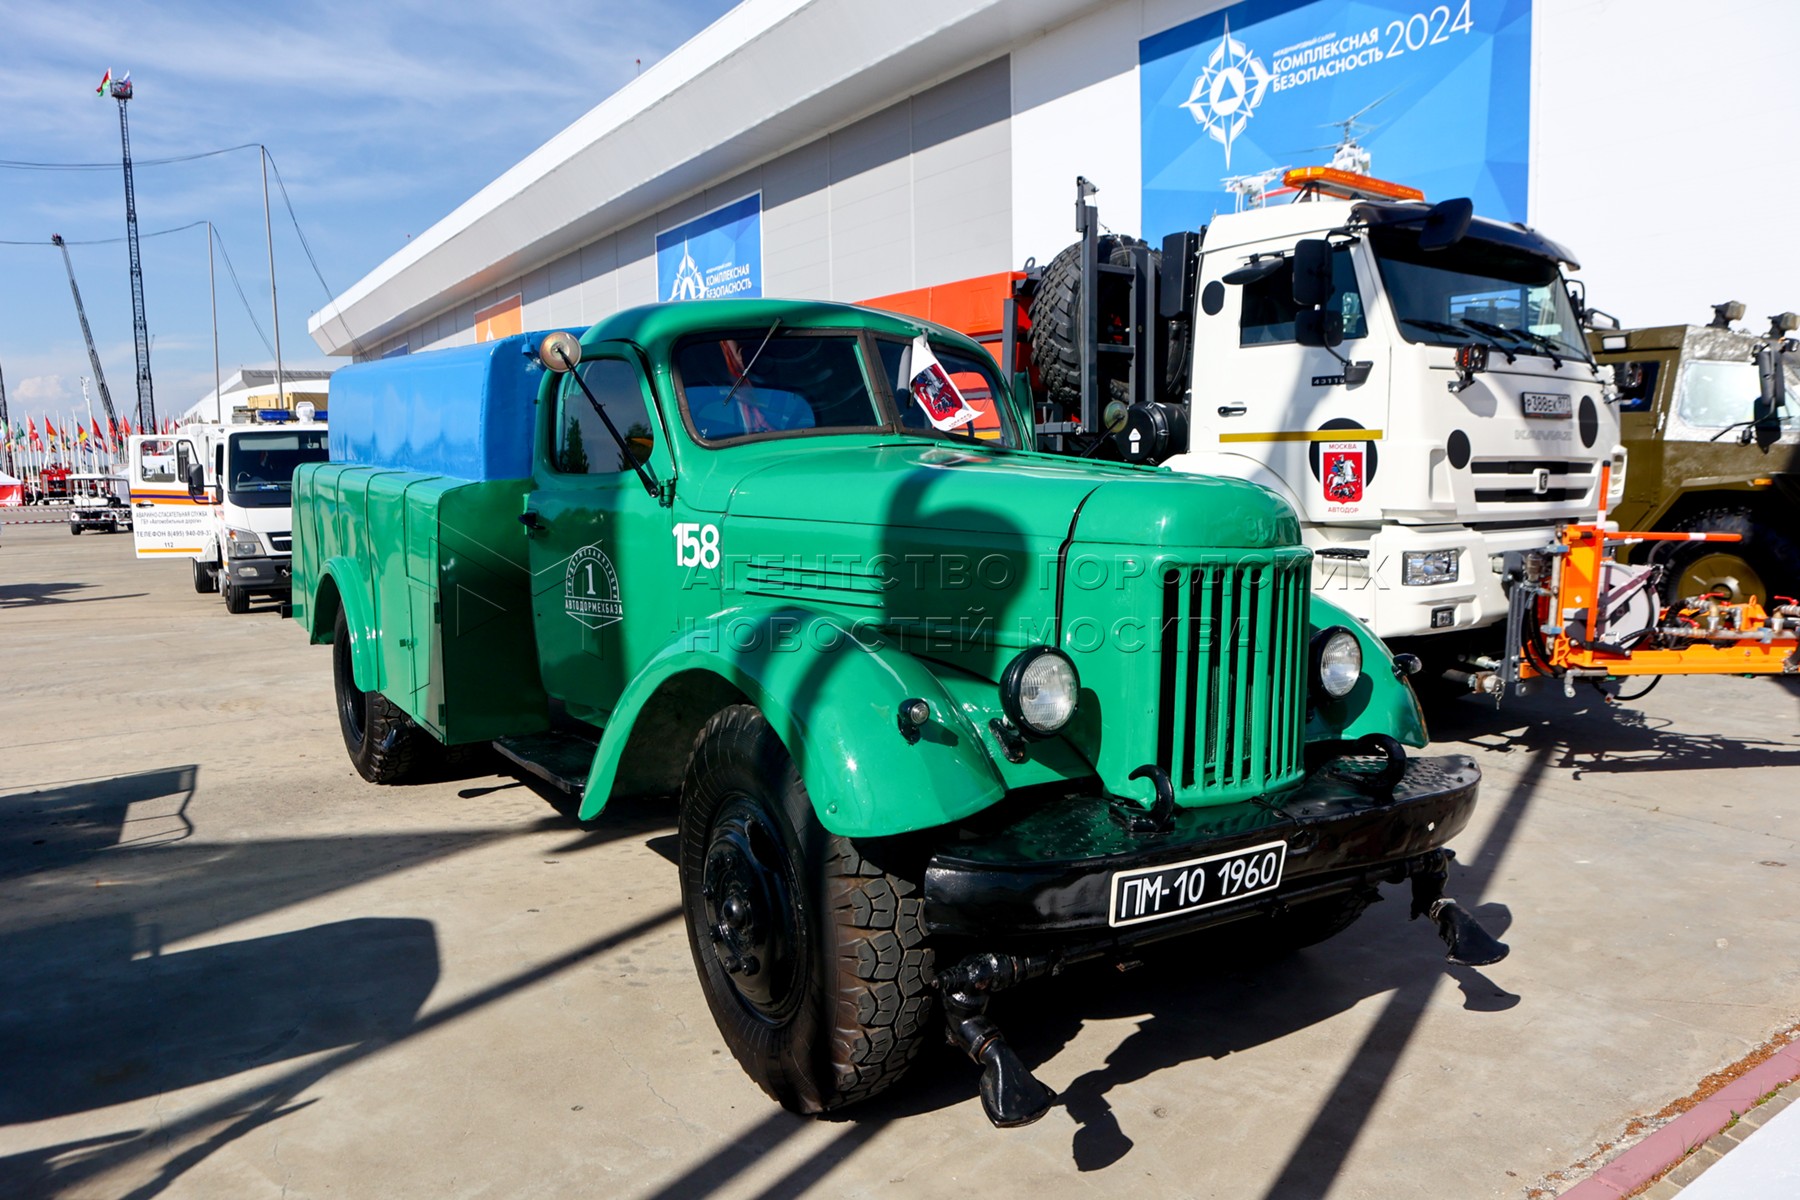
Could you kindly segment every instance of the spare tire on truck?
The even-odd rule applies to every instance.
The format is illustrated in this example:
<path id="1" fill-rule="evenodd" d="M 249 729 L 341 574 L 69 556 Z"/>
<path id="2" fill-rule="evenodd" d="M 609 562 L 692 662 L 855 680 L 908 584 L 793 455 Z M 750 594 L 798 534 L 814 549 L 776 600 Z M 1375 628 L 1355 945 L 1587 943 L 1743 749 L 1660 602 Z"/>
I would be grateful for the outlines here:
<path id="1" fill-rule="evenodd" d="M 1045 399 L 1062 407 L 1071 417 L 1079 414 L 1081 391 L 1079 342 L 1082 336 L 1080 316 L 1081 242 L 1062 249 L 1044 270 L 1031 301 L 1028 343 Z M 1107 289 L 1103 289 L 1098 333 L 1102 343 L 1123 344 L 1129 337 L 1129 313 L 1124 310 L 1123 297 L 1108 305 Z M 1129 402 L 1128 361 L 1124 355 L 1107 355 L 1100 362 L 1100 379 L 1105 390 L 1101 403 L 1114 399 Z M 1096 262 L 1128 266 L 1132 247 L 1144 244 L 1138 239 L 1105 233 L 1098 238 Z"/>
<path id="2" fill-rule="evenodd" d="M 1079 345 L 1080 336 L 1081 243 L 1077 242 L 1060 251 L 1043 272 L 1028 307 L 1031 324 L 1027 337 L 1031 358 L 1046 400 L 1058 405 L 1071 417 L 1078 415 L 1081 392 Z M 1188 346 L 1176 322 L 1170 323 L 1167 346 L 1158 346 L 1153 368 L 1160 373 L 1145 400 L 1178 400 Z M 1122 286 L 1102 289 L 1098 339 L 1104 344 L 1125 344 L 1130 336 L 1129 292 Z M 1113 399 L 1130 403 L 1128 355 L 1106 355 L 1101 359 L 1102 406 Z M 1098 237 L 1097 263 L 1129 266 L 1133 248 L 1146 245 L 1141 239 L 1109 233 Z M 1160 272 L 1161 253 L 1153 249 L 1149 252 L 1151 272 Z"/>

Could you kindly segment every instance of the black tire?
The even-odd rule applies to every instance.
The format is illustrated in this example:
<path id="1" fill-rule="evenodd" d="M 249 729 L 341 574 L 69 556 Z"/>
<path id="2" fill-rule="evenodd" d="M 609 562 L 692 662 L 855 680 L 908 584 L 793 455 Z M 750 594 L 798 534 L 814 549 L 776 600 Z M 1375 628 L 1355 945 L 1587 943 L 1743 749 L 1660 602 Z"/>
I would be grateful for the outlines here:
<path id="1" fill-rule="evenodd" d="M 1030 302 L 1028 344 L 1045 398 L 1072 414 L 1079 413 L 1081 387 L 1078 343 L 1081 333 L 1079 316 L 1081 243 L 1064 248 L 1045 268 Z M 1101 360 L 1102 405 L 1111 400 L 1130 401 L 1127 355 L 1107 355 Z M 1142 240 L 1108 233 L 1098 238 L 1097 262 L 1128 266 L 1132 247 L 1143 245 Z M 1130 321 L 1128 312 L 1103 309 L 1100 315 L 1100 341 L 1122 343 L 1128 339 Z M 1161 399 L 1168 383 L 1161 380 L 1150 399 Z M 1152 251 L 1153 270 L 1160 256 Z"/>
<path id="2" fill-rule="evenodd" d="M 240 615 L 248 612 L 250 599 L 248 591 L 225 581 L 220 585 L 226 610 L 233 615 Z"/>
<path id="3" fill-rule="evenodd" d="M 190 560 L 192 564 L 193 587 L 195 592 L 201 594 L 209 594 L 217 591 L 219 586 L 217 575 L 205 564 L 197 560 Z"/>
<path id="4" fill-rule="evenodd" d="M 351 640 L 346 618 L 340 608 L 334 628 L 333 645 L 334 683 L 340 726 L 349 756 L 360 775 L 371 783 L 390 784 L 403 782 L 415 774 L 435 740 L 378 691 L 363 691 L 355 684 L 351 655 Z"/>
<path id="5" fill-rule="evenodd" d="M 71 522 L 70 527 L 69 526 L 71 534 L 78 537 L 82 531 L 82 527 L 78 524 Z"/>
<path id="6" fill-rule="evenodd" d="M 1733 602 L 1743 602 L 1754 593 L 1766 606 L 1774 595 L 1800 596 L 1800 547 L 1746 509 L 1719 508 L 1702 511 L 1677 523 L 1675 531 L 1739 534 L 1741 540 L 1735 543 L 1657 543 L 1651 560 L 1663 563 L 1662 600 L 1667 605 L 1706 591 L 1729 591 Z"/>
<path id="7" fill-rule="evenodd" d="M 689 941 L 698 976 L 721 1034 L 745 1072 L 785 1109 L 807 1113 L 833 1109 L 871 1097 L 898 1080 L 924 1046 L 935 999 L 932 952 L 926 947 L 917 872 L 895 873 L 874 860 L 897 852 L 893 845 L 856 843 L 821 828 L 804 784 L 785 747 L 756 708 L 740 704 L 714 714 L 698 736 L 685 774 L 680 805 L 680 875 Z"/>
<path id="8" fill-rule="evenodd" d="M 1263 931 L 1270 946 L 1278 951 L 1293 951 L 1325 941 L 1340 934 L 1356 922 L 1374 899 L 1370 893 L 1358 891 L 1328 896 L 1291 906 L 1271 918 Z"/>

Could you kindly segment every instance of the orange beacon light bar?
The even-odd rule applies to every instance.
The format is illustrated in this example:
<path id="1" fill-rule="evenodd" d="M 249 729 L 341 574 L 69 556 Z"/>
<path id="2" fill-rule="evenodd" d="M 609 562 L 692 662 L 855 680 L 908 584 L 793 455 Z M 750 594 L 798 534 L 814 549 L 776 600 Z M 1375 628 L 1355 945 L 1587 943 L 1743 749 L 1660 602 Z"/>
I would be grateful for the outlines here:
<path id="1" fill-rule="evenodd" d="M 1289 170 L 1283 176 L 1283 186 L 1311 191 L 1346 199 L 1376 199 L 1424 201 L 1424 193 L 1419 189 L 1356 173 L 1329 167 L 1302 167 Z"/>

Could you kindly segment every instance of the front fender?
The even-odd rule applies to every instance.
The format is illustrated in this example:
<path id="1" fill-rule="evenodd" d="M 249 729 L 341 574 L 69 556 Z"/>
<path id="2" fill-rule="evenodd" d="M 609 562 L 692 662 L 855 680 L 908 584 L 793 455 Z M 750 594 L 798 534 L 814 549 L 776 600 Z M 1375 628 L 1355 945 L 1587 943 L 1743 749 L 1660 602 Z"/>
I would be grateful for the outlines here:
<path id="1" fill-rule="evenodd" d="M 1314 594 L 1310 600 L 1309 637 L 1334 624 L 1348 629 L 1357 637 L 1362 649 L 1363 675 L 1345 698 L 1310 708 L 1305 733 L 1308 742 L 1330 739 L 1354 739 L 1372 733 L 1386 734 L 1409 746 L 1424 747 L 1429 740 L 1421 707 L 1410 685 L 1396 674 L 1393 656 L 1385 644 L 1350 614 Z M 1311 687 L 1311 671 L 1309 659 L 1307 686 Z"/>
<path id="2" fill-rule="evenodd" d="M 327 559 L 311 601 L 313 616 L 311 639 L 314 644 L 324 644 L 332 639 L 336 611 L 327 600 L 328 590 L 335 593 L 337 606 L 342 608 L 350 634 L 352 667 L 357 687 L 365 691 L 380 690 L 383 683 L 375 639 L 376 633 L 372 610 L 370 582 L 355 560 L 346 555 Z"/>
<path id="3" fill-rule="evenodd" d="M 611 795 L 633 725 L 663 684 L 679 674 L 700 670 L 716 674 L 758 707 L 794 758 L 823 827 L 842 836 L 887 836 L 941 825 L 982 810 L 1001 798 L 1006 788 L 979 735 L 959 705 L 923 662 L 899 647 L 856 628 L 844 618 L 796 606 L 734 608 L 668 642 L 628 685 L 606 726 L 585 786 L 579 815 L 584 821 L 598 815 Z M 924 698 L 932 712 L 918 742 L 910 744 L 898 728 L 898 705 L 907 698 Z"/>

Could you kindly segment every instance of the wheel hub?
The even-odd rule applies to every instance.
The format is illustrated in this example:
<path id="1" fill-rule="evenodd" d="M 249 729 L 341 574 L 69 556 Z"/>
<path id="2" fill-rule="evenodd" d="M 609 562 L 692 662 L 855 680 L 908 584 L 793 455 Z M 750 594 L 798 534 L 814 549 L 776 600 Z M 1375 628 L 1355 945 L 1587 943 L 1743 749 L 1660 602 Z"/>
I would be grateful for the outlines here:
<path id="1" fill-rule="evenodd" d="M 1678 598 L 1683 599 L 1714 592 L 1726 594 L 1731 602 L 1742 603 L 1754 595 L 1767 602 L 1768 592 L 1759 574 L 1742 557 L 1726 552 L 1710 552 L 1696 559 L 1682 571 L 1678 584 Z"/>
<path id="2" fill-rule="evenodd" d="M 765 1020 L 778 1020 L 788 1015 L 801 990 L 796 986 L 800 939 L 791 868 L 785 848 L 760 807 L 744 797 L 725 802 L 712 823 L 701 884 L 711 951 L 745 1005 Z"/>

